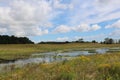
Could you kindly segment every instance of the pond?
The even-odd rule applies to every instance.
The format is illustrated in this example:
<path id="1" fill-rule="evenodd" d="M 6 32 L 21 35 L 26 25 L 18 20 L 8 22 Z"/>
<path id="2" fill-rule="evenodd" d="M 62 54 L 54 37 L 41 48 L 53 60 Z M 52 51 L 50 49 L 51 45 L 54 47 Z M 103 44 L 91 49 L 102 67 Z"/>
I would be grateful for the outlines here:
<path id="1" fill-rule="evenodd" d="M 120 48 L 98 48 L 100 49 L 89 50 L 81 51 L 77 51 L 63 52 L 57 51 L 59 52 L 54 52 L 40 53 L 36 53 L 32 54 L 30 58 L 26 59 L 21 59 L 13 61 L 9 61 L 1 63 L 0 65 L 0 69 L 1 71 L 3 67 L 8 66 L 15 65 L 17 67 L 22 67 L 27 64 L 32 63 L 47 63 L 54 62 L 58 62 L 66 60 L 69 60 L 75 57 L 77 57 L 81 55 L 85 55 L 98 54 L 103 54 L 107 52 L 110 52 L 115 51 L 113 52 L 118 51 L 120 51 Z"/>

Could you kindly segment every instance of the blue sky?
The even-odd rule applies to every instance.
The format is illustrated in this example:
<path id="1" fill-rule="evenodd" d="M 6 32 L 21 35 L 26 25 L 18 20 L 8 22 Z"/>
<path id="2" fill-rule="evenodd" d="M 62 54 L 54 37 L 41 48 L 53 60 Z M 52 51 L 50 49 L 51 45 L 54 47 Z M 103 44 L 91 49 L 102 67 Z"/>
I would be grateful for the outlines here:
<path id="1" fill-rule="evenodd" d="M 26 36 L 27 37 L 36 42 L 45 41 L 69 41 L 76 40 L 80 38 L 82 38 L 89 41 L 94 40 L 100 41 L 107 37 L 115 38 L 116 39 L 120 39 L 120 0 L 72 0 L 0 0 L 0 34 L 3 35 L 14 35 L 20 37 Z"/>

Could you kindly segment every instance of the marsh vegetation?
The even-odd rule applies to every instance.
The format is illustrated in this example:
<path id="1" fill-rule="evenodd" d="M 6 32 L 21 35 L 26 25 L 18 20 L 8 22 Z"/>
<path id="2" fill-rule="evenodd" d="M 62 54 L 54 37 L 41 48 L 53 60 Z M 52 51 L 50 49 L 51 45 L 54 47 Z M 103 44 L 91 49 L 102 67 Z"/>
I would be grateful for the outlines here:
<path id="1" fill-rule="evenodd" d="M 17 44 L 5 45 L 0 45 L 0 56 L 1 60 L 0 61 L 2 62 L 3 58 L 5 60 L 20 60 L 24 61 L 24 60 L 28 59 L 28 63 L 24 65 L 20 64 L 19 66 L 15 64 L 6 63 L 1 63 L 0 65 L 1 68 L 2 66 L 2 69 L 0 69 L 0 80 L 119 80 L 120 78 L 120 53 L 120 44 L 109 44 L 89 43 L 79 43 L 81 44 L 75 43 L 71 43 L 67 44 L 28 44 L 24 45 L 20 44 L 16 45 Z M 35 60 L 37 58 L 43 58 L 47 59 L 47 61 L 42 62 L 34 62 Z M 30 58 L 34 60 L 33 62 L 30 62 L 32 60 L 29 61 Z M 52 60 L 53 59 L 56 61 L 53 61 Z M 52 59 L 51 58 L 50 56 L 52 56 Z M 49 61 L 48 60 L 50 60 L 52 61 Z M 5 65 L 8 64 L 10 65 Z"/>

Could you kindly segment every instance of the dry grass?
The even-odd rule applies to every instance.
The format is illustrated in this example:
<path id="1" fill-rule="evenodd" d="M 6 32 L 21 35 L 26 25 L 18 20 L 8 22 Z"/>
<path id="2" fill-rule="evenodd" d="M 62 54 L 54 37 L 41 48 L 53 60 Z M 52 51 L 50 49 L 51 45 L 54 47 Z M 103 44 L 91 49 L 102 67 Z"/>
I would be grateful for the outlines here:
<path id="1" fill-rule="evenodd" d="M 120 80 L 120 53 L 118 52 L 114 53 L 98 54 L 97 54 L 86 56 L 81 56 L 73 59 L 69 61 L 65 61 L 58 63 L 54 63 L 46 64 L 48 63 L 42 64 L 29 64 L 25 66 L 22 68 L 15 68 L 15 65 L 10 66 L 8 71 L 2 72 L 0 74 L 0 80 Z M 13 58 L 22 58 L 22 56 L 28 57 L 31 54 L 37 52 L 57 51 L 60 50 L 66 51 L 67 50 L 79 50 L 89 48 L 94 48 L 113 47 L 120 47 L 120 44 L 114 44 L 110 45 L 100 44 L 86 43 L 80 44 L 72 43 L 70 44 L 53 44 L 55 45 L 49 44 L 30 45 L 26 44 L 26 45 L 4 45 L 0 45 L 0 57 L 3 58 L 9 59 Z M 6 70 L 6 68 L 3 69 Z"/>
<path id="2" fill-rule="evenodd" d="M 64 61 L 60 63 L 56 63 L 46 64 L 48 63 L 42 64 L 29 64 L 22 68 L 23 69 L 19 68 L 15 69 L 12 68 L 12 70 L 5 73 L 1 73 L 0 76 L 0 80 L 120 80 L 120 53 L 114 53 L 110 54 L 98 54 L 86 56 L 81 56 L 69 61 Z"/>
<path id="3" fill-rule="evenodd" d="M 71 43 L 67 44 L 12 44 L 0 45 L 0 58 L 7 59 L 13 59 L 22 58 L 26 58 L 30 56 L 31 54 L 41 52 L 45 52 L 56 51 L 60 50 L 64 51 L 71 50 L 79 50 L 89 48 L 93 48 L 108 47 L 119 47 L 120 45 L 120 44 L 112 44 L 108 45 L 110 44 L 106 44 L 90 43 Z"/>

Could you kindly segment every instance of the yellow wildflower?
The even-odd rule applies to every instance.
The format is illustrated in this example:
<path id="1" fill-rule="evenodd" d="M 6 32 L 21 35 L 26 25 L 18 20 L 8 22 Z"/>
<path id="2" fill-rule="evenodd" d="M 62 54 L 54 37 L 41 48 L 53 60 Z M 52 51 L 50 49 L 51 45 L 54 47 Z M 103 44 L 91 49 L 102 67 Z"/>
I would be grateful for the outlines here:
<path id="1" fill-rule="evenodd" d="M 83 56 L 81 56 L 80 59 L 81 61 L 85 62 L 90 60 L 90 58 Z"/>

